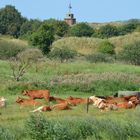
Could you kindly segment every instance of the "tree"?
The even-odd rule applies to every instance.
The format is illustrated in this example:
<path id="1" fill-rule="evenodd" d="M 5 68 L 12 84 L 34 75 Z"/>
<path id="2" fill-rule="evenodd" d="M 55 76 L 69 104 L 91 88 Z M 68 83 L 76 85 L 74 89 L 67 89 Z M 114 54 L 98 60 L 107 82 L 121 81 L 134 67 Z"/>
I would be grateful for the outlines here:
<path id="1" fill-rule="evenodd" d="M 100 27 L 100 29 L 98 31 L 97 36 L 101 38 L 109 38 L 115 36 L 119 35 L 118 34 L 118 32 L 117 27 L 113 26 L 108 24 L 109 25 L 107 25 Z"/>
<path id="2" fill-rule="evenodd" d="M 50 50 L 50 46 L 54 40 L 54 30 L 52 26 L 45 24 L 43 24 L 36 32 L 31 35 L 30 41 L 33 46 L 36 46 L 41 49 L 44 54 L 50 53 L 49 52 Z"/>
<path id="3" fill-rule="evenodd" d="M 140 42 L 133 42 L 135 43 L 131 44 L 125 46 L 123 51 L 119 54 L 120 59 L 121 59 L 132 64 L 136 65 L 140 65 Z"/>
<path id="4" fill-rule="evenodd" d="M 101 42 L 101 43 L 98 48 L 98 52 L 106 54 L 115 54 L 115 46 L 109 42 L 108 41 L 105 41 Z"/>
<path id="5" fill-rule="evenodd" d="M 40 50 L 36 49 L 26 49 L 26 50 L 20 53 L 15 57 L 13 57 L 10 61 L 10 66 L 12 71 L 13 77 L 16 81 L 19 81 L 23 76 L 26 72 L 29 67 L 34 63 L 37 63 L 43 56 Z"/>
<path id="6" fill-rule="evenodd" d="M 30 19 L 32 20 L 27 20 L 27 21 L 23 23 L 20 29 L 20 36 L 26 36 L 30 35 L 34 32 L 38 30 L 42 23 L 41 21 L 36 19 L 34 20 Z"/>
<path id="7" fill-rule="evenodd" d="M 71 36 L 75 36 L 80 37 L 84 36 L 87 37 L 91 37 L 94 32 L 93 28 L 88 25 L 85 23 L 80 23 L 78 24 L 77 24 L 71 27 L 70 31 L 69 32 Z"/>
<path id="8" fill-rule="evenodd" d="M 68 32 L 69 28 L 69 25 L 64 21 L 57 20 L 53 19 L 48 19 L 50 20 L 46 20 L 44 23 L 49 25 L 53 27 L 54 29 L 54 34 L 60 37 L 61 37 L 65 36 Z"/>
<path id="9" fill-rule="evenodd" d="M 8 5 L 4 8 L 0 9 L 0 33 L 3 34 L 7 34 L 11 35 L 15 37 L 18 37 L 19 35 L 20 28 L 22 24 L 26 19 L 21 16 L 21 15 L 15 7 L 10 5 Z"/>

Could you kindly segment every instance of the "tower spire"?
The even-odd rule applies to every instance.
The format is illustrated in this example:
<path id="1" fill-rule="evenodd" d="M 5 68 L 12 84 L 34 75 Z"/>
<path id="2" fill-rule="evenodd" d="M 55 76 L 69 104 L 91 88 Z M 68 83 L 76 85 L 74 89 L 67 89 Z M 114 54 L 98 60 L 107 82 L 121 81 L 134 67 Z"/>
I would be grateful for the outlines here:
<path id="1" fill-rule="evenodd" d="M 69 4 L 69 13 L 71 13 L 72 6 L 71 5 L 71 1 Z"/>

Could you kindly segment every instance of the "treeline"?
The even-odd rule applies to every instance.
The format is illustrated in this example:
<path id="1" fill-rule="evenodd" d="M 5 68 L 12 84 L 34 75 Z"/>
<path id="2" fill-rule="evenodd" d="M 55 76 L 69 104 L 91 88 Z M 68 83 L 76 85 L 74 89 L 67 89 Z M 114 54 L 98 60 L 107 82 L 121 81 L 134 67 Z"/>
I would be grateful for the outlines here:
<path id="1" fill-rule="evenodd" d="M 20 12 L 13 6 L 9 5 L 8 5 L 1 9 L 0 10 L 0 34 L 4 35 L 8 35 L 12 36 L 16 38 L 20 38 L 28 40 L 30 45 L 35 46 L 42 50 L 43 53 L 47 55 L 50 50 L 50 46 L 54 41 L 63 37 L 73 36 L 80 37 L 85 37 L 106 38 L 110 38 L 110 37 L 123 35 L 134 32 L 135 30 L 139 31 L 140 29 L 140 21 L 138 20 L 131 20 L 119 26 L 114 26 L 109 24 L 102 26 L 98 28 L 91 27 L 88 23 L 79 23 L 73 26 L 70 26 L 65 23 L 65 21 L 63 21 L 52 19 L 41 21 L 37 19 L 30 19 L 30 20 L 22 16 Z"/>
<path id="2" fill-rule="evenodd" d="M 103 38 L 107 38 L 115 36 L 124 35 L 140 29 L 140 21 L 138 20 L 130 20 L 122 25 L 118 27 L 118 26 L 109 25 L 109 24 L 102 26 L 101 27 L 97 29 L 92 27 L 85 23 L 79 23 L 71 27 L 67 25 L 64 21 L 60 21 L 53 19 L 52 19 L 41 21 L 37 19 L 32 19 L 30 20 L 22 16 L 20 12 L 13 6 L 9 5 L 8 5 L 3 8 L 0 9 L 0 33 L 4 35 L 11 35 L 17 38 L 20 37 L 25 37 L 25 38 L 30 35 L 34 32 L 36 32 L 39 28 L 45 24 L 49 25 L 50 27 L 51 25 L 54 30 L 54 33 L 55 37 L 74 36 L 82 37 L 83 36 L 94 37 Z"/>

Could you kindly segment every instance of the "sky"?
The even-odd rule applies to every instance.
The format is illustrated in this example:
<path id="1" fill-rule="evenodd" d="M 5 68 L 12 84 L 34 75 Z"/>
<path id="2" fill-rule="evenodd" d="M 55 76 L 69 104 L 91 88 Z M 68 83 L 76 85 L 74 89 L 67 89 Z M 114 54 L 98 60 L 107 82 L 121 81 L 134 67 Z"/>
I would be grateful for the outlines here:
<path id="1" fill-rule="evenodd" d="M 121 21 L 131 19 L 140 19 L 140 0 L 0 0 L 0 8 L 5 7 L 5 5 L 11 5 L 15 6 L 22 15 L 30 19 L 38 19 L 42 20 L 52 18 L 63 20 L 65 16 L 68 11 L 68 6 L 71 1 L 72 9 L 73 7 L 72 11 L 75 15 L 75 19 L 76 18 L 78 22 L 104 22 L 117 21 Z"/>

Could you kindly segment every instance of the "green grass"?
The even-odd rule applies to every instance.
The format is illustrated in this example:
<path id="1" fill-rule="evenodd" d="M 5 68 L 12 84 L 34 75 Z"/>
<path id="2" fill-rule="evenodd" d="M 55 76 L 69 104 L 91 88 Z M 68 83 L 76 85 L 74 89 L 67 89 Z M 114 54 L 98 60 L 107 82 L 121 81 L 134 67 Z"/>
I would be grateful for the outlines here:
<path id="1" fill-rule="evenodd" d="M 32 113 L 28 112 L 34 109 L 34 107 L 24 107 L 20 110 L 18 103 L 17 105 L 15 101 L 17 96 L 21 96 L 21 91 L 24 89 L 48 89 L 51 91 L 51 95 L 63 98 L 67 97 L 70 95 L 81 97 L 87 97 L 93 95 L 112 95 L 115 91 L 120 90 L 140 90 L 140 67 L 136 66 L 120 64 L 108 64 L 102 63 L 92 64 L 85 61 L 78 61 L 65 63 L 61 63 L 50 61 L 43 62 L 39 64 L 39 70 L 37 73 L 35 70 L 35 65 L 29 68 L 26 73 L 23 77 L 20 82 L 14 81 L 12 77 L 12 73 L 10 69 L 8 61 L 4 61 L 0 60 L 0 96 L 3 96 L 8 99 L 7 102 L 7 108 L 0 109 L 0 126 L 4 127 L 4 129 L 9 129 L 6 130 L 15 135 L 15 139 L 21 139 L 21 137 L 26 140 L 30 140 L 30 138 L 26 132 L 25 124 Z M 74 120 L 78 126 L 78 129 L 75 125 L 73 128 L 75 131 L 79 131 L 79 127 L 83 124 L 84 124 L 83 120 L 89 121 L 89 120 L 93 121 L 97 120 L 98 123 L 97 128 L 100 130 L 103 126 L 109 127 L 114 127 L 114 130 L 119 131 L 119 128 L 117 122 L 121 125 L 121 130 L 129 136 L 128 140 L 137 140 L 140 135 L 136 133 L 135 126 L 131 127 L 135 130 L 130 136 L 130 132 L 126 132 L 128 129 L 128 125 L 125 129 L 125 126 L 131 122 L 137 123 L 140 116 L 140 107 L 130 110 L 121 110 L 113 112 L 101 112 L 96 108 L 90 105 L 89 114 L 86 113 L 86 105 L 78 105 L 80 106 L 73 107 L 73 109 L 69 111 L 55 111 L 43 113 L 46 119 L 53 122 L 53 121 L 57 123 L 59 121 L 63 124 L 61 128 L 65 127 L 65 121 L 72 122 L 70 121 Z M 123 134 L 120 132 L 116 133 L 110 129 L 106 130 L 106 128 L 97 135 L 101 135 L 102 139 L 105 140 L 109 139 L 113 140 L 116 135 Z M 94 140 L 96 136 L 87 136 L 85 139 L 89 140 L 93 138 Z M 108 120 L 112 121 L 114 126 L 111 125 L 111 123 L 108 124 Z M 42 100 L 43 102 L 47 104 L 46 100 Z M 113 133 L 112 137 L 109 136 L 110 133 Z M 103 120 L 105 120 L 105 123 L 101 124 Z M 139 128 L 139 124 L 135 125 Z M 91 129 L 95 129 L 94 127 Z"/>

